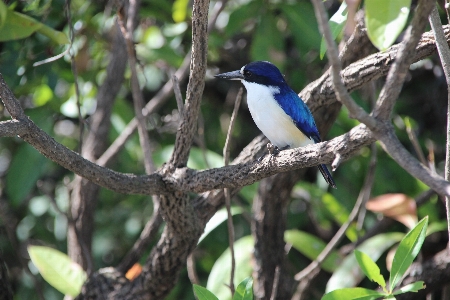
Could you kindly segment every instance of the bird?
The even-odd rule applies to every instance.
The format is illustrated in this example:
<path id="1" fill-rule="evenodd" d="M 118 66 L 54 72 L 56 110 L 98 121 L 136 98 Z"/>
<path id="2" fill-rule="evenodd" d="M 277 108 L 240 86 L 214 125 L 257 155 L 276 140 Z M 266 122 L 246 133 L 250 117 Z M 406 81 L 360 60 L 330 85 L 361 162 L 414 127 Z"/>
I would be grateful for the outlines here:
<path id="1" fill-rule="evenodd" d="M 309 109 L 302 99 L 292 90 L 285 80 L 279 69 L 273 64 L 267 61 L 255 61 L 245 65 L 239 70 L 215 75 L 215 78 L 231 80 L 241 80 L 247 91 L 247 103 L 252 117 L 256 125 L 269 140 L 272 145 L 268 144 L 269 152 L 272 147 L 271 155 L 275 156 L 281 151 L 291 148 L 296 148 L 304 146 L 311 143 L 319 143 L 322 141 L 320 136 L 313 116 Z M 336 185 L 332 176 L 324 163 L 317 166 L 325 180 L 331 187 L 336 188 Z"/>

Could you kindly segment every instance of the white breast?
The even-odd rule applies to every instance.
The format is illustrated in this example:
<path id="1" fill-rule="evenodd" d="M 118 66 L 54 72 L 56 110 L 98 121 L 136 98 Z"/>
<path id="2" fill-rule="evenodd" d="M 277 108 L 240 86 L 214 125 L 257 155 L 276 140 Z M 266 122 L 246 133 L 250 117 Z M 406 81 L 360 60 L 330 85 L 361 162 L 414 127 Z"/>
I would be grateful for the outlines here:
<path id="1" fill-rule="evenodd" d="M 247 100 L 249 109 L 253 119 L 257 126 L 270 141 L 272 144 L 281 148 L 289 145 L 292 148 L 302 147 L 313 142 L 303 134 L 295 125 L 292 120 L 275 100 L 273 95 L 279 93 L 278 87 L 260 85 L 260 84 L 242 81 L 247 90 Z"/>

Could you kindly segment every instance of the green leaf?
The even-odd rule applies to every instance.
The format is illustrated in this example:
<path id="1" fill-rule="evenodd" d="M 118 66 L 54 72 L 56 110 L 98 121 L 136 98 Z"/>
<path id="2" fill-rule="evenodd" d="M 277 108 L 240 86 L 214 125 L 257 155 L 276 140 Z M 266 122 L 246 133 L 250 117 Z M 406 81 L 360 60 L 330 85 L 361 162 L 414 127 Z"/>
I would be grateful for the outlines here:
<path id="1" fill-rule="evenodd" d="M 342 262 L 332 275 L 327 284 L 326 291 L 328 292 L 337 289 L 356 286 L 364 277 L 364 273 L 360 269 L 355 257 L 352 253 L 345 257 Z M 356 248 L 358 250 L 368 255 L 373 261 L 377 261 L 382 254 L 393 245 L 403 239 L 404 233 L 392 233 L 380 234 L 368 239 Z"/>
<path id="2" fill-rule="evenodd" d="M 233 297 L 233 300 L 253 300 L 253 281 L 252 277 L 247 277 L 240 283 L 236 289 L 235 293 Z"/>
<path id="3" fill-rule="evenodd" d="M 315 236 L 305 232 L 297 230 L 287 230 L 284 235 L 284 239 L 286 243 L 292 244 L 293 247 L 307 257 L 312 260 L 316 259 L 318 255 L 322 252 L 326 245 L 324 242 Z M 342 260 L 342 258 L 337 251 L 332 251 L 330 255 L 325 259 L 321 266 L 323 269 L 329 272 L 333 272 L 335 270 Z"/>
<path id="4" fill-rule="evenodd" d="M 51 285 L 63 294 L 72 296 L 73 297 L 77 296 L 80 292 L 83 284 L 87 278 L 85 271 L 79 265 L 74 262 L 65 254 L 52 248 L 41 246 L 28 246 L 28 252 L 33 263 L 37 268 L 44 279 Z"/>
<path id="5" fill-rule="evenodd" d="M 8 9 L 4 2 L 2 1 L 0 1 L 0 29 L 4 25 L 7 18 L 8 10 Z"/>
<path id="6" fill-rule="evenodd" d="M 376 47 L 382 51 L 384 51 L 394 43 L 396 39 L 403 29 L 407 21 L 408 15 L 410 10 L 411 0 L 365 0 L 365 25 L 366 23 L 369 38 Z"/>
<path id="7" fill-rule="evenodd" d="M 225 221 L 227 220 L 228 216 L 226 209 L 227 208 L 223 208 L 219 210 L 214 214 L 214 215 L 208 222 L 205 227 L 204 231 L 198 242 L 199 243 L 212 231 Z M 242 213 L 242 209 L 239 207 L 231 207 L 231 213 L 234 217 L 234 215 Z"/>
<path id="8" fill-rule="evenodd" d="M 255 16 L 260 15 L 260 11 L 262 8 L 260 1 L 250 1 L 249 3 L 239 6 L 230 14 L 227 26 L 225 28 L 225 35 L 229 37 L 239 32 L 242 32 L 247 24 L 254 23 L 255 21 Z"/>
<path id="9" fill-rule="evenodd" d="M 354 253 L 359 265 L 364 273 L 370 280 L 375 282 L 379 284 L 383 289 L 385 292 L 386 290 L 386 283 L 381 273 L 379 268 L 373 260 L 366 254 L 358 250 L 355 250 Z"/>
<path id="10" fill-rule="evenodd" d="M 172 8 L 172 14 L 173 20 L 177 23 L 182 22 L 186 19 L 187 13 L 187 8 L 189 1 L 190 0 L 175 0 L 175 1 Z"/>
<path id="11" fill-rule="evenodd" d="M 393 290 L 399 282 L 415 258 L 418 254 L 421 248 L 425 238 L 427 229 L 428 221 L 428 217 L 425 217 L 404 237 L 400 243 L 394 256 L 390 274 L 389 287 L 389 291 L 393 292 Z"/>
<path id="12" fill-rule="evenodd" d="M 335 290 L 326 294 L 322 298 L 322 300 L 370 300 L 379 298 L 385 295 L 385 293 L 374 291 L 369 289 L 359 288 L 347 288 Z"/>
<path id="13" fill-rule="evenodd" d="M 53 92 L 47 84 L 43 84 L 36 87 L 33 96 L 33 103 L 37 106 L 42 106 L 44 105 L 53 98 Z"/>
<path id="14" fill-rule="evenodd" d="M 405 286 L 399 289 L 393 293 L 393 295 L 397 295 L 402 294 L 409 292 L 417 292 L 422 289 L 425 289 L 426 287 L 424 282 L 422 281 L 418 281 L 413 283 L 412 283 Z"/>
<path id="15" fill-rule="evenodd" d="M 71 43 L 70 42 L 66 34 L 62 32 L 54 30 L 54 29 L 44 24 L 41 28 L 37 29 L 37 32 L 48 37 L 50 39 L 56 43 L 62 45 L 67 44 Z"/>
<path id="16" fill-rule="evenodd" d="M 340 7 L 336 13 L 330 18 L 329 23 L 330 28 L 333 39 L 334 41 L 341 34 L 345 26 L 347 19 L 347 15 L 348 11 L 347 9 L 347 5 L 345 1 L 343 1 Z M 327 50 L 327 46 L 324 38 L 323 36 L 321 41 L 320 48 L 320 59 L 324 59 L 323 58 Z"/>
<path id="17" fill-rule="evenodd" d="M 286 20 L 288 26 L 294 39 L 296 46 L 302 51 L 307 52 L 311 50 L 318 50 L 320 39 L 320 33 L 318 29 L 318 25 L 315 17 L 314 10 L 310 2 L 304 2 L 296 1 L 299 3 L 280 3 L 279 6 Z"/>
<path id="18" fill-rule="evenodd" d="M 6 18 L 4 25 L 0 29 L 0 41 L 5 41 L 24 38 L 29 36 L 37 30 L 43 26 L 43 24 L 28 16 L 23 14 L 8 10 Z"/>
<path id="19" fill-rule="evenodd" d="M 207 289 L 216 295 L 221 300 L 231 299 L 231 293 L 227 285 L 229 284 L 231 268 L 231 253 L 229 247 L 216 261 L 209 275 L 207 285 Z M 252 236 L 245 236 L 235 242 L 234 247 L 236 263 L 236 267 L 234 281 L 235 286 L 246 278 L 252 275 L 252 267 L 251 263 L 254 246 L 254 241 Z"/>
<path id="20" fill-rule="evenodd" d="M 251 59 L 255 61 L 262 60 L 270 61 L 279 67 L 281 67 L 280 65 L 284 60 L 284 42 L 283 37 L 277 26 L 276 19 L 269 14 L 261 18 L 260 22 L 256 28 L 253 38 L 250 51 Z"/>
<path id="21" fill-rule="evenodd" d="M 201 286 L 194 284 L 193 285 L 193 289 L 195 294 L 198 299 L 199 300 L 219 300 L 216 296 L 207 289 Z"/>

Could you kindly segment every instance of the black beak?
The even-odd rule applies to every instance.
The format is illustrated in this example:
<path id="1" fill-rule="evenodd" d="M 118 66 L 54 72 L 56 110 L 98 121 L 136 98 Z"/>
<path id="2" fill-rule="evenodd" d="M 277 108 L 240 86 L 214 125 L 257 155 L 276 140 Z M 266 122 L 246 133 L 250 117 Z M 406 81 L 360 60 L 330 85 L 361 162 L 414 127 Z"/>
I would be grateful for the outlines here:
<path id="1" fill-rule="evenodd" d="M 214 77 L 223 79 L 232 80 L 240 80 L 244 79 L 244 77 L 241 73 L 240 70 L 236 70 L 236 71 L 229 72 L 215 75 Z"/>

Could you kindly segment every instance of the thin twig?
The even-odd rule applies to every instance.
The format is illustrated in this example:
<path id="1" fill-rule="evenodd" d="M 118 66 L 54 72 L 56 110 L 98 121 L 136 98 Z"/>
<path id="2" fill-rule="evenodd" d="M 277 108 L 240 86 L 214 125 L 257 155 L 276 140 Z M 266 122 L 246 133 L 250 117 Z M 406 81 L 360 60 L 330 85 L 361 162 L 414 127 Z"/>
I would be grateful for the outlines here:
<path id="1" fill-rule="evenodd" d="M 442 27 L 438 11 L 436 5 L 429 16 L 429 21 L 435 35 L 436 42 L 439 55 L 441 61 L 447 84 L 448 99 L 447 122 L 446 151 L 445 172 L 444 178 L 448 181 L 450 177 L 450 52 Z M 450 197 L 446 196 L 445 199 L 446 211 L 447 215 L 448 233 L 450 239 Z M 450 243 L 448 243 L 449 250 L 450 252 Z"/>
<path id="2" fill-rule="evenodd" d="M 80 96 L 78 81 L 78 76 L 74 53 L 71 51 L 74 40 L 75 35 L 73 26 L 71 18 L 71 0 L 66 0 L 66 7 L 65 11 L 69 26 L 70 38 L 70 45 L 68 49 L 71 61 L 71 67 L 74 79 L 75 92 L 77 108 L 78 112 L 79 124 L 79 136 L 78 153 L 82 153 L 83 138 L 84 128 L 84 119 L 82 115 L 81 107 Z"/>
<path id="3" fill-rule="evenodd" d="M 139 135 L 140 145 L 142 149 L 144 157 L 144 165 L 147 174 L 151 174 L 155 169 L 151 153 L 150 142 L 147 131 L 146 120 L 143 114 L 143 105 L 144 101 L 141 89 L 140 89 L 136 66 L 137 62 L 136 54 L 132 38 L 134 27 L 134 20 L 136 16 L 138 7 L 138 1 L 134 0 L 130 0 L 129 5 L 126 25 L 124 24 L 123 15 L 120 11 L 118 14 L 119 18 L 118 19 L 120 28 L 125 39 L 127 46 L 128 57 L 131 73 L 131 88 L 135 113 L 137 121 L 137 126 Z"/>
<path id="4" fill-rule="evenodd" d="M 200 280 L 199 279 L 196 271 L 195 264 L 194 252 L 193 252 L 188 256 L 187 261 L 187 266 L 188 276 L 190 280 L 191 284 L 195 284 L 199 285 L 200 284 Z"/>
<path id="5" fill-rule="evenodd" d="M 375 168 L 376 164 L 370 164 L 369 169 L 362 188 L 355 204 L 355 205 L 350 214 L 347 221 L 342 225 L 338 231 L 314 261 L 303 270 L 295 275 L 295 280 L 300 281 L 307 277 L 308 275 L 316 269 L 319 268 L 320 264 L 324 261 L 341 240 L 344 236 L 346 231 L 357 216 L 362 205 L 362 204 L 366 202 L 370 196 L 374 180 L 375 174 Z M 376 151 L 372 153 L 372 157 L 371 162 L 376 160 Z"/>
<path id="6" fill-rule="evenodd" d="M 233 297 L 235 291 L 234 282 L 235 264 L 234 241 L 235 236 L 231 210 L 231 201 L 230 190 L 227 188 L 224 189 L 225 199 L 225 203 L 228 217 L 227 221 L 228 229 L 229 241 L 229 245 L 231 253 L 231 263 L 230 282 L 229 286 Z M 235 104 L 231 118 L 228 130 L 225 144 L 223 152 L 224 158 L 224 162 L 225 166 L 229 166 L 229 151 L 231 136 L 234 125 L 242 98 L 243 90 L 241 87 L 236 98 Z"/>
<path id="7" fill-rule="evenodd" d="M 337 47 L 332 37 L 327 19 L 327 15 L 322 1 L 318 0 L 312 0 L 321 33 L 324 35 L 327 46 L 327 56 L 331 66 L 331 73 L 333 84 L 337 99 L 341 102 L 348 108 L 350 117 L 354 118 L 367 125 L 371 129 L 376 129 L 376 120 L 366 112 L 352 99 L 342 81 L 341 76 L 342 69 Z"/>
<path id="8" fill-rule="evenodd" d="M 275 300 L 277 296 L 278 289 L 280 277 L 280 267 L 278 264 L 275 270 L 274 280 L 273 282 L 272 291 L 271 295 L 270 300 Z"/>
<path id="9" fill-rule="evenodd" d="M 413 129 L 412 130 L 412 126 L 407 125 L 406 128 L 406 129 L 409 139 L 410 140 L 417 155 L 419 160 L 422 164 L 427 165 L 427 161 L 426 160 L 423 152 L 421 148 L 416 135 Z"/>

